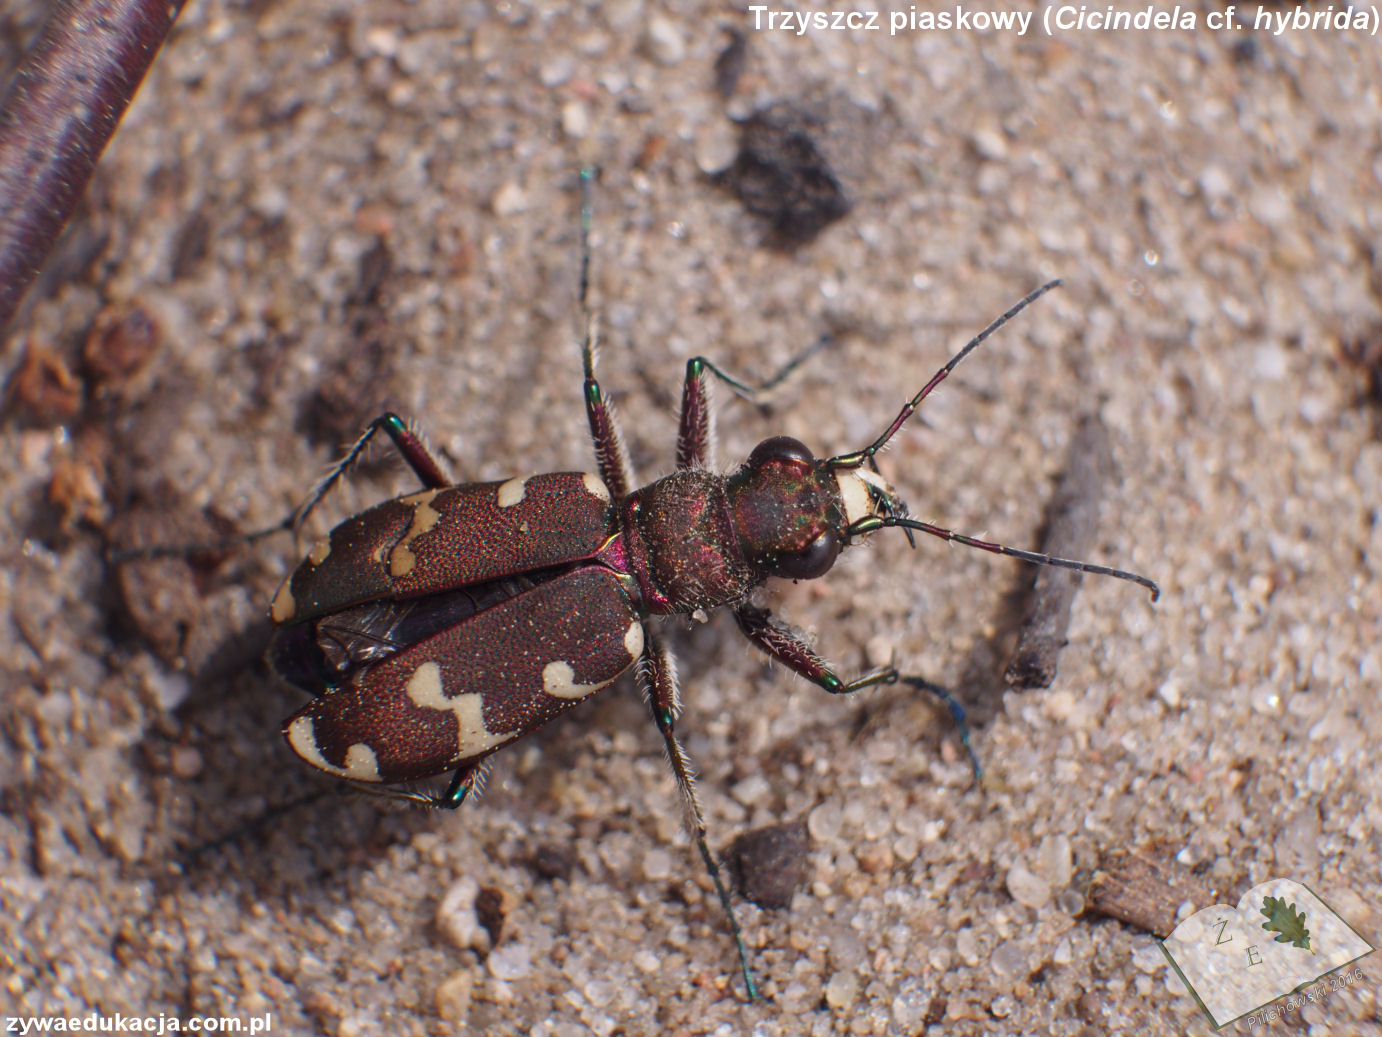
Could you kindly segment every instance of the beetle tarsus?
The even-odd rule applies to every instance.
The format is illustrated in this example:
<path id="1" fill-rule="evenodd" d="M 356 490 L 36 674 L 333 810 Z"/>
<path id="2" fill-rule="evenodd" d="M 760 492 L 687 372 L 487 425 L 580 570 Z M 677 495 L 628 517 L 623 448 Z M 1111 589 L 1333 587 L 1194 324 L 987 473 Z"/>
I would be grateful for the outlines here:
<path id="1" fill-rule="evenodd" d="M 899 682 L 916 689 L 926 691 L 941 701 L 948 709 L 971 764 L 975 780 L 980 787 L 984 786 L 985 772 L 977 753 L 972 744 L 971 735 L 966 712 L 962 704 L 949 689 L 919 676 L 904 675 L 897 678 Z"/>

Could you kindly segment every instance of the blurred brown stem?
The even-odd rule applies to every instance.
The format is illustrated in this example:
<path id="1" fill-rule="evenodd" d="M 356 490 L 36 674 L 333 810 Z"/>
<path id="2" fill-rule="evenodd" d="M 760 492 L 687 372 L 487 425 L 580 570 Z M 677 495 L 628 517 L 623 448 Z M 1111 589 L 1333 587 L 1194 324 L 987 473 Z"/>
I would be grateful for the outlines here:
<path id="1" fill-rule="evenodd" d="M 5 329 L 84 191 L 96 163 L 186 0 L 60 0 L 0 99 L 0 329 Z"/>

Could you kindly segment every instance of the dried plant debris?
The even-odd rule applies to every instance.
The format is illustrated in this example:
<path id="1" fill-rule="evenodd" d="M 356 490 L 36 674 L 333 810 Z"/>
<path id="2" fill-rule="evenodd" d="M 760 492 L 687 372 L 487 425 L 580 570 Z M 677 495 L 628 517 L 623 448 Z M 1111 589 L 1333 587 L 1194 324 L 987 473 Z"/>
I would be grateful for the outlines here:
<path id="1" fill-rule="evenodd" d="M 75 360 L 33 338 L 25 343 L 21 362 L 4 390 L 6 417 L 22 426 L 63 431 L 55 439 L 44 503 L 30 518 L 31 535 L 48 545 L 57 545 L 83 528 L 101 530 L 112 512 L 112 470 L 129 467 L 123 436 L 136 401 L 149 391 L 154 360 L 163 345 L 159 325 L 139 303 L 109 305 L 97 315 Z"/>
<path id="2" fill-rule="evenodd" d="M 541 878 L 549 881 L 560 880 L 569 880 L 575 867 L 576 859 L 570 847 L 563 844 L 544 842 L 537 846 L 529 863 L 534 872 Z"/>
<path id="3" fill-rule="evenodd" d="M 795 892 L 805 884 L 809 864 L 810 841 L 804 821 L 796 821 L 756 829 L 740 835 L 731 845 L 726 856 L 726 862 L 736 887 L 746 899 L 765 909 L 784 909 L 788 907 Z"/>
<path id="4" fill-rule="evenodd" d="M 840 125 L 839 113 L 829 105 L 800 105 L 783 101 L 755 112 L 740 123 L 739 150 L 730 166 L 716 175 L 717 182 L 731 190 L 750 212 L 768 221 L 776 245 L 789 249 L 810 242 L 827 226 L 845 216 L 852 206 L 844 185 L 829 157 L 827 139 Z"/>
<path id="5" fill-rule="evenodd" d="M 1341 342 L 1341 352 L 1346 363 L 1358 373 L 1363 389 L 1359 401 L 1382 410 L 1382 322 L 1372 325 L 1359 334 Z"/>
<path id="6" fill-rule="evenodd" d="M 1082 420 L 1070 447 L 1068 465 L 1048 508 L 1046 530 L 1039 552 L 1057 557 L 1078 558 L 1089 556 L 1097 529 L 1101 497 L 1114 472 L 1107 431 L 1098 418 L 1090 414 Z M 1066 643 L 1071 607 L 1081 579 L 1080 573 L 1045 565 L 1038 572 L 1017 646 L 1003 676 L 1010 687 L 1026 689 L 1048 687 L 1055 679 L 1060 652 Z"/>
<path id="7" fill-rule="evenodd" d="M 163 340 L 160 326 L 142 305 L 134 304 L 107 307 L 100 312 L 88 334 L 82 350 L 82 370 L 87 380 L 89 394 L 96 400 L 111 396 L 122 398 L 139 394 L 146 389 L 152 362 L 162 349 Z"/>
<path id="8" fill-rule="evenodd" d="M 225 560 L 223 555 L 209 553 L 135 560 L 120 564 L 115 570 L 115 585 L 122 606 L 114 613 L 134 633 L 144 640 L 165 663 L 180 668 L 201 660 L 190 660 L 191 637 L 202 610 L 203 577 Z M 210 544 L 224 540 L 235 531 L 183 503 L 177 493 L 171 491 L 156 504 L 133 504 L 120 510 L 107 526 L 108 543 L 115 549 L 127 551 L 181 544 Z"/>
<path id="9" fill-rule="evenodd" d="M 734 95 L 747 63 L 748 55 L 748 39 L 746 34 L 734 28 L 724 27 L 727 43 L 717 56 L 713 65 L 715 89 L 721 98 L 727 100 Z"/>
<path id="10" fill-rule="evenodd" d="M 162 335 L 158 324 L 139 303 L 107 306 L 98 314 L 85 339 L 78 362 L 73 363 L 62 352 L 35 338 L 26 339 L 19 364 L 6 386 L 4 406 L 7 414 L 25 426 L 42 427 L 75 423 L 80 427 L 108 419 L 104 403 L 110 396 L 127 396 L 136 382 L 139 389 L 146 388 L 141 379 L 162 347 Z"/>
<path id="11" fill-rule="evenodd" d="M 5 394 L 5 410 L 8 416 L 27 426 L 48 426 L 64 424 L 80 413 L 84 393 L 82 384 L 62 355 L 44 343 L 31 338 L 25 342 L 19 365 L 9 380 Z"/>
<path id="12" fill-rule="evenodd" d="M 1222 901 L 1234 902 L 1236 895 L 1175 862 L 1172 858 L 1146 853 L 1118 852 L 1105 860 L 1089 882 L 1086 912 L 1115 919 L 1164 939 L 1168 937 L 1178 923 L 1181 906 L 1189 902 L 1195 911 Z"/>

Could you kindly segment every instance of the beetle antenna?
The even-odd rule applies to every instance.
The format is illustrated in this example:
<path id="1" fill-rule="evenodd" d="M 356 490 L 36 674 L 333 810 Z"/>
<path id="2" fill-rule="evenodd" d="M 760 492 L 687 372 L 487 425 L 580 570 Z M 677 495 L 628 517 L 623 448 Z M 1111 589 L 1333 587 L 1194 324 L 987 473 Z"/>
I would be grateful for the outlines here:
<path id="1" fill-rule="evenodd" d="M 579 268 L 578 304 L 585 323 L 582 354 L 585 376 L 588 382 L 593 380 L 599 336 L 599 322 L 590 305 L 591 232 L 593 225 L 593 188 L 597 170 L 592 166 L 582 166 L 579 176 L 580 189 Z"/>
<path id="2" fill-rule="evenodd" d="M 888 429 L 869 446 L 860 451 L 832 458 L 830 464 L 836 468 L 857 468 L 873 459 L 886 445 L 912 415 L 922 401 L 975 349 L 995 332 L 1038 298 L 1062 283 L 1060 279 L 1055 279 L 1043 285 L 1025 297 L 973 338 L 932 377 L 928 383 L 905 405 Z"/>
<path id="3" fill-rule="evenodd" d="M 1137 583 L 1150 591 L 1152 601 L 1156 601 L 1161 593 L 1158 585 L 1147 577 L 1127 571 L 1090 563 L 1026 551 L 964 535 L 933 524 L 914 519 L 892 515 L 872 515 L 861 519 L 846 530 L 849 536 L 862 535 L 888 526 L 921 531 L 946 540 L 993 553 L 1011 556 L 1030 563 L 1113 577 Z"/>
<path id="4" fill-rule="evenodd" d="M 580 187 L 580 225 L 579 230 L 580 264 L 578 301 L 583 313 L 588 314 L 589 277 L 591 252 L 590 241 L 590 234 L 593 223 L 593 182 L 597 171 L 591 166 L 583 166 L 580 171 L 579 177 Z"/>

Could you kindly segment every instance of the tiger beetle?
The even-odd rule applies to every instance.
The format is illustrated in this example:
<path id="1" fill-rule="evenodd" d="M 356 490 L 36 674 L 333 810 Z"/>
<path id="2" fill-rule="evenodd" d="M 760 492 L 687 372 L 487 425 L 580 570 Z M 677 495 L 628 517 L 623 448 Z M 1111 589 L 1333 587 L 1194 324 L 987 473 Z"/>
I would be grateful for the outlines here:
<path id="1" fill-rule="evenodd" d="M 760 650 L 833 695 L 896 682 L 932 687 L 889 666 L 848 681 L 836 673 L 801 636 L 749 598 L 768 578 L 815 579 L 828 573 L 842 549 L 885 527 L 920 532 L 1031 562 L 1131 580 L 1159 594 L 1153 581 L 1130 572 L 1013 549 L 910 518 L 901 497 L 878 473 L 875 459 L 925 399 L 977 345 L 1058 282 L 1042 285 L 977 335 L 910 399 L 883 433 L 862 449 L 819 459 L 798 439 L 775 435 L 758 444 L 744 463 L 726 475 L 710 469 L 709 375 L 750 399 L 756 391 L 700 356 L 687 362 L 674 472 L 638 488 L 595 371 L 598 324 L 588 305 L 590 173 L 582 173 L 580 304 L 587 323 L 583 345 L 584 398 L 598 472 L 537 474 L 488 483 L 455 484 L 409 426 L 392 412 L 375 419 L 290 520 L 298 528 L 381 431 L 389 438 L 424 488 L 350 517 L 316 543 L 273 598 L 270 616 L 278 629 L 269 656 L 279 674 L 314 697 L 283 726 L 287 743 L 309 765 L 373 791 L 437 808 L 457 808 L 481 782 L 490 757 L 635 668 L 686 807 L 689 829 L 726 914 L 750 1000 L 758 996 L 747 950 L 707 834 L 686 755 L 674 731 L 680 701 L 674 659 L 649 620 L 730 607 L 742 633 Z M 439 794 L 383 787 L 449 774 L 449 786 Z"/>

